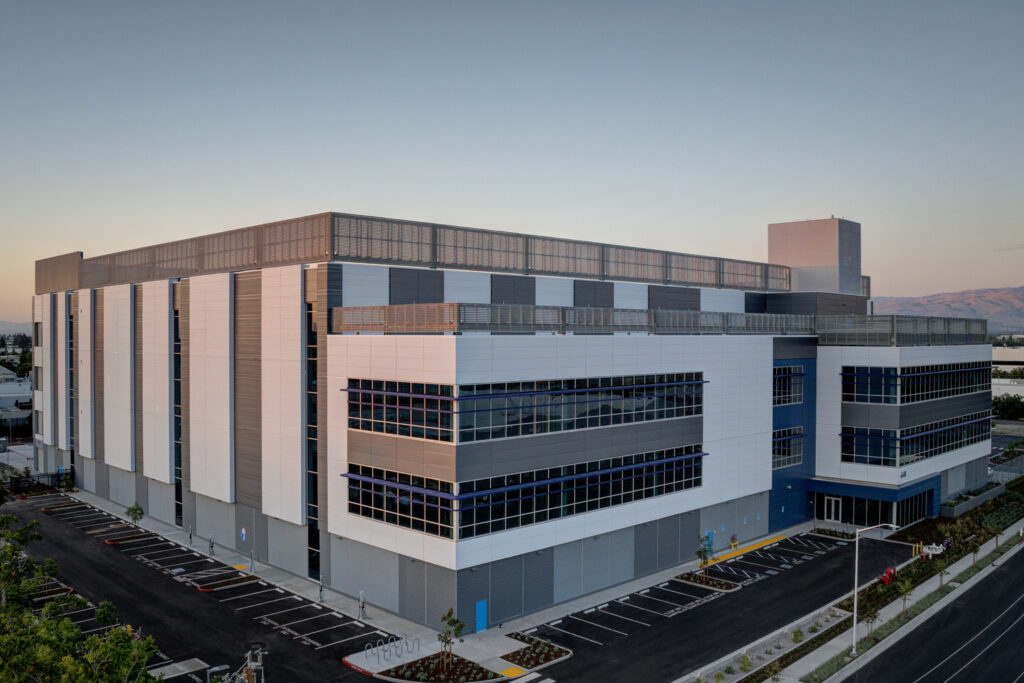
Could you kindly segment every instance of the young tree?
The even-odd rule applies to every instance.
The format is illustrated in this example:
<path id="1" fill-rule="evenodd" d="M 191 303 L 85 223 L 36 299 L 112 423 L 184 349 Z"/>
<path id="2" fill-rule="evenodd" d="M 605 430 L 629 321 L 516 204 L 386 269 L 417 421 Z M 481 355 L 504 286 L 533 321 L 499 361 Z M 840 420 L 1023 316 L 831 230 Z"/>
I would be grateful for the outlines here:
<path id="1" fill-rule="evenodd" d="M 905 577 L 898 577 L 894 583 L 897 593 L 902 599 L 902 611 L 901 615 L 905 618 L 906 612 L 906 604 L 909 596 L 913 590 L 913 586 L 909 578 Z"/>
<path id="2" fill-rule="evenodd" d="M 975 535 L 965 541 L 967 551 L 972 553 L 972 567 L 976 567 L 977 554 L 981 548 L 982 542 L 980 535 Z"/>
<path id="3" fill-rule="evenodd" d="M 127 517 L 133 524 L 137 524 L 144 517 L 144 510 L 137 501 L 127 508 L 125 512 Z"/>
<path id="4" fill-rule="evenodd" d="M 438 639 L 442 645 L 442 664 L 445 670 L 449 669 L 453 661 L 453 650 L 456 640 L 462 643 L 461 633 L 464 627 L 464 623 L 455 616 L 453 608 L 450 608 L 441 618 L 443 628 L 438 634 Z"/>
<path id="5" fill-rule="evenodd" d="M 873 630 L 873 626 L 879 617 L 877 609 L 868 607 L 863 611 L 863 621 L 868 624 L 869 630 L 868 636 L 870 636 Z"/>
<path id="6" fill-rule="evenodd" d="M 698 536 L 698 545 L 695 554 L 699 561 L 699 566 L 704 576 L 707 576 L 708 569 L 712 554 L 712 543 L 710 535 Z"/>
<path id="7" fill-rule="evenodd" d="M 115 624 L 117 622 L 116 607 L 108 600 L 103 600 L 95 610 L 94 619 L 99 625 L 104 626 Z"/>
<path id="8" fill-rule="evenodd" d="M 18 519 L 12 515 L 0 515 L 0 584 L 0 610 L 6 609 L 10 600 L 21 601 L 42 578 L 55 573 L 55 568 L 46 563 L 40 564 L 25 555 L 21 550 L 22 546 L 41 537 L 35 530 L 38 522 L 32 522 L 20 527 L 14 526 Z"/>

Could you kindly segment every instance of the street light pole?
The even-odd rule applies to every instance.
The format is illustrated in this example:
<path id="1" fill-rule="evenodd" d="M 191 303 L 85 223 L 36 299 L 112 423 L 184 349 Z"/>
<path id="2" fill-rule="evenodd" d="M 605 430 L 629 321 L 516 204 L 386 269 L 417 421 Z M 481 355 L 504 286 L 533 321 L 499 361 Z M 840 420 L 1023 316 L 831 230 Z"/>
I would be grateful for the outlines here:
<path id="1" fill-rule="evenodd" d="M 855 533 L 855 557 L 854 580 L 853 606 L 852 647 L 852 656 L 856 657 L 857 653 L 856 645 L 857 639 L 858 590 L 859 568 L 859 537 L 862 532 L 885 527 L 895 529 L 896 525 L 889 523 L 881 524 L 856 530 Z"/>

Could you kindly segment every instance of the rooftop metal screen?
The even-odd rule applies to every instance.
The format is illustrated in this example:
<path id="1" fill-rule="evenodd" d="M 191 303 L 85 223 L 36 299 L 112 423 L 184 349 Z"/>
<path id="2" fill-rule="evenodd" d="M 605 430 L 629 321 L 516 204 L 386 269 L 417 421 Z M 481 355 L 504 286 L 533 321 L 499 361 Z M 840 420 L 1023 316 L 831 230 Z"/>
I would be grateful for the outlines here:
<path id="1" fill-rule="evenodd" d="M 424 334 L 475 332 L 524 333 L 549 332 L 554 333 L 609 334 L 615 332 L 637 332 L 653 334 L 736 334 L 818 336 L 821 345 L 878 346 L 985 344 L 987 329 L 985 320 L 896 316 L 829 316 L 575 307 L 540 306 L 497 304 L 442 303 L 387 306 L 337 307 L 332 309 L 331 332 L 336 333 Z"/>

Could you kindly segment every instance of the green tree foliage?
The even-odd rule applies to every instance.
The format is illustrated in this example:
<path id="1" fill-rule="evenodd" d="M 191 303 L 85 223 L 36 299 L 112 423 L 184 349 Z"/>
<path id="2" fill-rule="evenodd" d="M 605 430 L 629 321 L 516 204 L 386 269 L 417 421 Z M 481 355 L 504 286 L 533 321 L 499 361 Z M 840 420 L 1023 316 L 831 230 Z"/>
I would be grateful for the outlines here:
<path id="1" fill-rule="evenodd" d="M 117 622 L 116 609 L 114 604 L 107 600 L 103 600 L 96 609 L 94 617 L 95 621 L 102 626 L 106 626 L 111 625 Z"/>
<path id="2" fill-rule="evenodd" d="M 12 348 L 30 349 L 32 345 L 30 335 L 23 333 L 15 333 L 12 338 Z"/>
<path id="3" fill-rule="evenodd" d="M 125 512 L 127 517 L 132 523 L 136 524 L 144 517 L 144 510 L 140 504 L 137 501 L 127 508 Z"/>
<path id="4" fill-rule="evenodd" d="M 56 574 L 58 566 L 50 560 L 39 562 L 22 553 L 22 547 L 39 537 L 35 523 L 19 526 L 16 516 L 0 515 L 0 585 L 2 592 L 0 611 L 0 681 L 58 681 L 65 683 L 145 682 L 156 680 L 146 672 L 146 665 L 157 649 L 152 637 L 144 638 L 127 625 L 85 637 L 64 613 L 85 606 L 85 601 L 75 596 L 59 596 L 48 602 L 40 614 L 34 614 L 32 598 L 43 580 Z M 97 608 L 96 619 L 101 623 L 116 623 L 116 614 L 112 603 L 104 602 Z"/>
<path id="5" fill-rule="evenodd" d="M 1024 379 L 1024 367 L 1016 367 L 1008 370 L 997 368 L 993 368 L 992 373 L 992 378 Z"/>
<path id="6" fill-rule="evenodd" d="M 441 617 L 442 629 L 437 636 L 442 645 L 443 665 L 446 670 L 451 667 L 453 659 L 453 649 L 456 641 L 463 642 L 461 634 L 465 624 L 455 616 L 453 608 L 449 608 L 449 610 Z"/>
<path id="7" fill-rule="evenodd" d="M 699 566 L 702 570 L 702 572 L 706 577 L 712 553 L 711 546 L 711 540 L 710 535 L 698 536 L 698 546 L 694 553 L 699 561 Z"/>
<path id="8" fill-rule="evenodd" d="M 1024 418 L 1024 396 L 1008 394 L 1000 396 L 996 396 L 992 398 L 993 413 L 997 418 L 1007 420 L 1018 420 Z"/>

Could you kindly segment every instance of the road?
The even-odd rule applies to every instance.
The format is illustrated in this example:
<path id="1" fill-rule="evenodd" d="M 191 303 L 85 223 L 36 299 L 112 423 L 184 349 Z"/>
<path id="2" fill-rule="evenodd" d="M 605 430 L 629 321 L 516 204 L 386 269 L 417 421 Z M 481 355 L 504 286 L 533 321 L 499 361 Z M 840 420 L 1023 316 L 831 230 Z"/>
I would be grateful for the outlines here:
<path id="1" fill-rule="evenodd" d="M 982 681 L 1016 682 L 1024 679 L 1024 661 L 1021 657 L 1020 644 L 1024 639 L 1024 586 L 1019 579 L 1024 573 L 1024 553 L 1018 552 L 988 576 L 845 681 L 860 683 L 883 681 L 900 681 L 904 683 L 952 683 Z"/>

